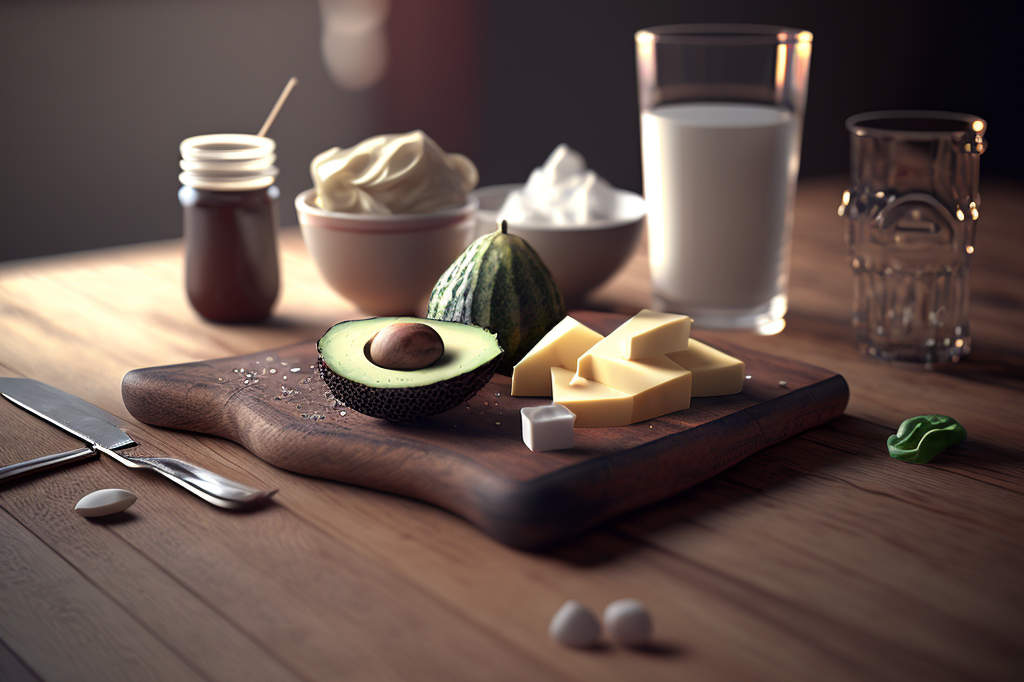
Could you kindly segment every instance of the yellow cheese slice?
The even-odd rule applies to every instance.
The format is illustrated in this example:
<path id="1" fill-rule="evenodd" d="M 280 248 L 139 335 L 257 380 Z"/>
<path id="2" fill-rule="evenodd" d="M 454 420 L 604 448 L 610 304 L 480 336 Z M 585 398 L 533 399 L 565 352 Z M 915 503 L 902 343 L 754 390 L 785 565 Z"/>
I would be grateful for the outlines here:
<path id="1" fill-rule="evenodd" d="M 692 396 L 696 397 L 717 396 L 737 393 L 742 390 L 745 374 L 745 366 L 742 361 L 708 345 L 694 339 L 690 339 L 688 349 L 668 354 L 667 357 L 677 364 L 689 370 L 692 374 Z"/>
<path id="2" fill-rule="evenodd" d="M 579 357 L 589 349 L 605 337 L 583 325 L 573 318 L 566 316 L 542 338 L 513 369 L 511 392 L 513 396 L 552 396 L 550 367 L 561 367 L 574 371 Z"/>
<path id="3" fill-rule="evenodd" d="M 632 422 L 639 422 L 690 407 L 691 371 L 682 368 L 664 355 L 638 360 L 626 360 L 620 357 L 614 343 L 601 349 L 599 343 L 578 360 L 576 375 L 571 380 L 572 385 L 582 385 L 583 381 L 588 379 L 599 382 L 633 397 L 633 409 Z"/>
<path id="4" fill-rule="evenodd" d="M 633 399 L 624 393 L 595 381 L 583 380 L 577 384 L 569 384 L 574 372 L 561 367 L 554 366 L 549 369 L 554 403 L 563 405 L 576 415 L 574 426 L 579 428 L 622 426 L 632 423 L 633 407 Z"/>
<path id="5" fill-rule="evenodd" d="M 624 323 L 610 334 L 587 351 L 579 358 L 572 384 L 579 385 L 585 378 L 599 382 L 633 397 L 633 422 L 642 421 L 689 407 L 692 380 L 690 371 L 681 367 L 663 354 L 641 359 L 629 360 L 622 357 L 621 341 L 651 328 L 646 316 L 638 315 Z"/>
<path id="6" fill-rule="evenodd" d="M 621 356 L 625 359 L 641 359 L 687 349 L 692 319 L 688 316 L 655 311 L 644 309 L 613 332 L 619 340 Z"/>

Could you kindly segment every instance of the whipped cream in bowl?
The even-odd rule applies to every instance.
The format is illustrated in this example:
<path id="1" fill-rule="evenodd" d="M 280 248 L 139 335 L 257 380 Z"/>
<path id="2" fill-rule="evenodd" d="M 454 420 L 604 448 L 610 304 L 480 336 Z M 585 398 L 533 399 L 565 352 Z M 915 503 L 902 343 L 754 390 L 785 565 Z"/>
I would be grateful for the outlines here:
<path id="1" fill-rule="evenodd" d="M 407 133 L 378 135 L 347 149 L 333 147 L 313 158 L 311 170 L 318 207 L 331 212 L 379 215 L 420 214 L 460 208 L 466 204 L 469 193 L 478 183 L 478 172 L 473 162 L 463 155 L 446 153 L 436 142 L 420 130 Z"/>
<path id="2" fill-rule="evenodd" d="M 645 222 L 646 210 L 643 197 L 633 192 L 615 188 L 587 165 L 583 155 L 561 143 L 549 155 L 542 166 L 535 168 L 524 184 L 506 184 L 483 187 L 471 192 L 481 203 L 477 215 L 477 235 L 494 230 L 501 220 L 508 221 L 508 231 L 525 239 L 538 253 L 548 268 L 567 303 L 578 302 L 589 292 L 611 278 L 636 250 Z"/>
<path id="3" fill-rule="evenodd" d="M 615 214 L 615 189 L 594 171 L 587 168 L 585 158 L 562 142 L 555 148 L 542 166 L 534 169 L 523 186 L 510 192 L 498 212 L 497 221 L 507 220 L 510 225 L 529 224 L 579 225 L 609 219 Z"/>
<path id="4" fill-rule="evenodd" d="M 476 166 L 464 155 L 448 153 L 422 131 L 372 137 L 346 149 L 334 147 L 314 157 L 310 169 L 314 187 L 297 195 L 295 203 L 303 239 L 322 277 L 336 292 L 363 311 L 375 315 L 420 315 L 425 311 L 427 298 L 438 278 L 475 237 L 477 199 L 470 194 L 478 179 Z"/>

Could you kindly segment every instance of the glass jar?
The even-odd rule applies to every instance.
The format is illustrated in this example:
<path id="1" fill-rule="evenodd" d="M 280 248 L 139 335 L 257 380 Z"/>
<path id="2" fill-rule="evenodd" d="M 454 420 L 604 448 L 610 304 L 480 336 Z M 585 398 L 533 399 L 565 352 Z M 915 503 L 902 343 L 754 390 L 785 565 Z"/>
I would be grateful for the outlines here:
<path id="1" fill-rule="evenodd" d="M 986 121 L 971 114 L 925 111 L 882 111 L 855 115 L 846 120 L 851 140 L 852 185 L 844 194 L 839 212 L 847 221 L 846 240 L 854 274 L 853 328 L 861 352 L 888 361 L 924 364 L 957 362 L 969 354 L 971 347 L 969 319 L 970 266 L 981 203 L 979 192 L 979 161 L 987 145 L 985 139 Z"/>
<path id="2" fill-rule="evenodd" d="M 181 143 L 181 187 L 177 195 L 183 210 L 186 290 L 191 304 L 205 319 L 225 323 L 249 323 L 263 321 L 269 314 L 278 295 L 279 275 L 276 239 L 279 226 L 279 189 L 273 184 L 277 173 L 274 141 L 264 137 L 241 134 L 216 134 L 188 138 Z"/>

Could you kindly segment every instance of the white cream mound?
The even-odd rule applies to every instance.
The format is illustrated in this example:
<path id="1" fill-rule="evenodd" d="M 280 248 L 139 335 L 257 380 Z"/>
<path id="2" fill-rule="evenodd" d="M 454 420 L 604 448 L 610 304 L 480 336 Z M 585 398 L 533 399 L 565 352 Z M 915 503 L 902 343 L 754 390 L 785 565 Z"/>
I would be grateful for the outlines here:
<path id="1" fill-rule="evenodd" d="M 576 225 L 614 217 L 615 203 L 615 191 L 610 184 L 587 166 L 582 155 L 563 143 L 555 148 L 542 166 L 534 169 L 522 189 L 511 192 L 506 198 L 497 216 L 498 221 L 507 220 L 509 224 L 542 223 Z"/>
<path id="2" fill-rule="evenodd" d="M 310 170 L 317 196 L 316 205 L 328 211 L 362 214 L 409 214 L 428 213 L 463 207 L 467 203 L 469 192 L 476 187 L 479 178 L 477 169 L 471 160 L 461 154 L 447 153 L 431 138 L 419 129 L 408 133 L 379 135 L 363 141 L 348 149 L 334 147 L 314 157 Z"/>

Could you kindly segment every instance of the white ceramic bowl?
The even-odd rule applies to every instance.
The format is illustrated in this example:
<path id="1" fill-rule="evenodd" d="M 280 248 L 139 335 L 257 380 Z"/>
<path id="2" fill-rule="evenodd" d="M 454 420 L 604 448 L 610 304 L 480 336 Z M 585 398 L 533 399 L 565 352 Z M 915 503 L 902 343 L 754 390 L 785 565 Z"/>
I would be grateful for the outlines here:
<path id="1" fill-rule="evenodd" d="M 462 208 L 427 214 L 383 215 L 350 214 L 327 211 L 315 206 L 315 189 L 309 189 L 296 196 L 295 205 L 304 241 L 321 275 L 333 289 L 365 312 L 375 316 L 406 315 L 421 315 L 425 313 L 427 299 L 437 280 L 474 238 L 476 229 L 474 217 L 478 202 L 474 197 Z"/>
<path id="2" fill-rule="evenodd" d="M 574 225 L 558 225 L 539 223 L 509 224 L 508 231 L 526 240 L 540 256 L 552 274 L 555 282 L 567 303 L 579 302 L 585 294 L 610 278 L 630 257 L 640 237 L 645 221 L 646 211 L 644 199 L 638 194 L 616 188 L 615 218 Z M 479 188 L 471 194 L 480 202 L 477 214 L 477 237 L 497 228 L 497 213 L 509 192 L 522 188 L 522 184 L 504 184 Z"/>

